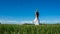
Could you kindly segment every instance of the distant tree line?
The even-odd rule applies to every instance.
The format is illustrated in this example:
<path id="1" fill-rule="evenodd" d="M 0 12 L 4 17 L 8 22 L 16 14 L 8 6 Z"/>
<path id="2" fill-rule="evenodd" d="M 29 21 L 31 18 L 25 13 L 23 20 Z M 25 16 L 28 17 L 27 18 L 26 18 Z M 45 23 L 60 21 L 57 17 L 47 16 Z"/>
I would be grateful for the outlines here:
<path id="1" fill-rule="evenodd" d="M 1 21 L 0 23 L 1 25 Z"/>

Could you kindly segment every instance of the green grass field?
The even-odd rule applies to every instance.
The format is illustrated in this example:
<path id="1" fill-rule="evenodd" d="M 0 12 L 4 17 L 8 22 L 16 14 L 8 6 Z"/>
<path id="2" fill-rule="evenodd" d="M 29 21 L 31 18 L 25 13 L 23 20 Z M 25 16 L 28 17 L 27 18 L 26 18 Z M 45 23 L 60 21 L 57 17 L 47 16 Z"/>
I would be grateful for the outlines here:
<path id="1" fill-rule="evenodd" d="M 40 25 L 23 25 L 11 24 L 0 24 L 0 34 L 60 34 L 60 24 L 50 24 L 42 25 L 44 24 Z"/>

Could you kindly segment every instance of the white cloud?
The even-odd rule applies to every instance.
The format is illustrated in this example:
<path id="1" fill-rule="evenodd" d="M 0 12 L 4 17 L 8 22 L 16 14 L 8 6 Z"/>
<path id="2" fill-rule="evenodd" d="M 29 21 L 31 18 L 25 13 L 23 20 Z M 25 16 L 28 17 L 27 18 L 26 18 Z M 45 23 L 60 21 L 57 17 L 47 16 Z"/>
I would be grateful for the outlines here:
<path id="1" fill-rule="evenodd" d="M 0 20 L 1 23 L 4 24 L 21 24 L 28 23 L 32 24 L 34 22 L 30 21 L 22 21 L 10 20 Z M 60 23 L 60 20 L 41 20 L 40 23 L 49 24 L 51 24 Z"/>
<path id="2" fill-rule="evenodd" d="M 32 21 L 21 21 L 22 24 L 27 23 L 32 23 Z"/>
<path id="3" fill-rule="evenodd" d="M 0 20 L 1 23 L 4 24 L 19 24 L 21 22 L 17 21 L 13 21 L 5 20 Z"/>

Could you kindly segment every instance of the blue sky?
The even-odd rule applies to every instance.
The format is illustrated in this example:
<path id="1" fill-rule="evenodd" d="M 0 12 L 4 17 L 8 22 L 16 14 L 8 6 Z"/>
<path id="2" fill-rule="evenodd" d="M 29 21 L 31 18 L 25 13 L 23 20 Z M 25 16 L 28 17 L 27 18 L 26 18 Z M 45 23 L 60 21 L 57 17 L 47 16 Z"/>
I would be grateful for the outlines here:
<path id="1" fill-rule="evenodd" d="M 0 0 L 0 22 L 3 22 L 1 23 L 9 21 L 9 23 L 14 22 L 19 22 L 20 24 L 21 21 L 25 21 L 23 22 L 28 21 L 33 21 L 35 17 L 35 13 L 36 9 L 38 9 L 40 14 L 40 17 L 39 17 L 42 22 L 46 22 L 47 24 L 47 22 L 50 23 L 55 23 L 55 21 L 58 22 L 60 22 L 60 0 Z M 48 22 L 48 21 L 49 21 L 50 22 Z"/>

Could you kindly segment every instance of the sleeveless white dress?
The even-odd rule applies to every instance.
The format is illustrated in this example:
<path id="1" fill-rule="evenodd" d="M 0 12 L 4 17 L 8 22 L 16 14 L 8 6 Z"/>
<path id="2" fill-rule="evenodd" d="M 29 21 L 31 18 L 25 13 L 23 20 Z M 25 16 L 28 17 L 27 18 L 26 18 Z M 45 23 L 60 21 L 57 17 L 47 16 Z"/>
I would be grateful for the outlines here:
<path id="1" fill-rule="evenodd" d="M 35 26 L 36 25 L 39 25 L 40 22 L 39 19 L 35 18 L 34 21 Z"/>

